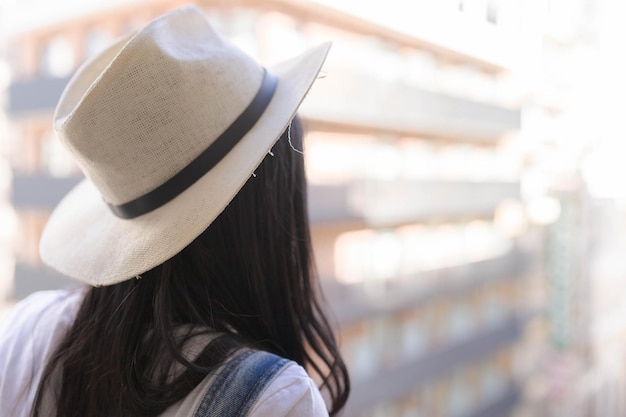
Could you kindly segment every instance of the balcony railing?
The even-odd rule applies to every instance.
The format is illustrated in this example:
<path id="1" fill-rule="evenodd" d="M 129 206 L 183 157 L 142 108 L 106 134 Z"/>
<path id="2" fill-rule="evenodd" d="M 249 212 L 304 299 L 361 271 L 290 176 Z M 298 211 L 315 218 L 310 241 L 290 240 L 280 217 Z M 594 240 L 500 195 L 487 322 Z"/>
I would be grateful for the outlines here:
<path id="1" fill-rule="evenodd" d="M 419 387 L 443 377 L 460 368 L 464 365 L 478 362 L 515 343 L 521 333 L 521 324 L 519 319 L 512 317 L 496 328 L 491 328 L 473 335 L 465 341 L 428 352 L 418 359 L 408 363 L 404 363 L 389 369 L 379 370 L 374 377 L 354 384 L 345 414 L 346 417 L 357 416 L 374 406 L 397 399 L 409 394 Z M 504 387 L 500 396 L 476 410 L 468 411 L 467 416 L 496 417 L 503 417 L 508 415 L 517 402 L 518 395 L 516 386 Z"/>
<path id="2" fill-rule="evenodd" d="M 15 269 L 15 275 L 13 293 L 14 298 L 19 299 L 23 298 L 36 291 L 49 290 L 54 290 L 62 288 L 68 288 L 77 287 L 80 285 L 78 282 L 66 277 L 47 267 L 42 265 L 33 265 L 17 262 Z"/>
<path id="3" fill-rule="evenodd" d="M 27 208 L 32 209 L 51 210 L 62 198 L 68 192 L 83 178 L 79 176 L 67 177 L 52 177 L 47 175 L 41 174 L 31 176 L 18 174 L 14 176 L 12 187 L 12 194 L 11 198 L 13 206 L 19 209 Z"/>
<path id="4" fill-rule="evenodd" d="M 492 216 L 499 203 L 506 199 L 515 199 L 520 197 L 519 182 L 424 181 L 393 180 L 391 181 L 363 181 L 334 186 L 313 185 L 309 189 L 309 208 L 312 223 L 346 223 L 355 222 L 376 225 L 397 224 L 435 218 L 441 219 L 462 217 L 466 218 Z"/>
<path id="5" fill-rule="evenodd" d="M 518 249 L 514 249 L 503 256 L 462 265 L 421 272 L 414 277 L 398 278 L 387 283 L 384 294 L 379 294 L 373 299 L 366 289 L 358 286 L 341 284 L 331 279 L 324 279 L 324 287 L 329 305 L 333 306 L 333 313 L 337 320 L 343 325 L 403 310 L 413 306 L 420 305 L 430 300 L 463 294 L 489 282 L 520 279 L 531 266 L 530 255 L 525 253 Z"/>
<path id="6" fill-rule="evenodd" d="M 55 107 L 60 97 L 63 90 L 69 81 L 69 77 L 59 78 L 53 78 L 41 77 L 33 79 L 14 81 L 9 88 L 8 113 L 12 116 L 18 116 L 45 111 L 51 112 Z"/>
<path id="7" fill-rule="evenodd" d="M 330 74 L 315 85 L 315 88 L 302 105 L 302 114 L 314 123 L 334 123 L 340 126 L 349 126 L 351 130 L 360 127 L 383 132 L 395 132 L 409 136 L 428 136 L 485 143 L 494 143 L 507 132 L 519 130 L 521 121 L 519 109 L 512 109 L 427 90 L 399 82 L 386 82 L 374 76 L 337 68 L 328 70 Z"/>

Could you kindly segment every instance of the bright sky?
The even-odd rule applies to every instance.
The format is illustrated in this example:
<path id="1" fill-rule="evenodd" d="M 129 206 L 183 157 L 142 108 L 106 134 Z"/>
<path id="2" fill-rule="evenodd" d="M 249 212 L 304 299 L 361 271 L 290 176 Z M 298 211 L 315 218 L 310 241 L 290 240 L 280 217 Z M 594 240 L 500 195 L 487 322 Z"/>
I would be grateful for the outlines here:
<path id="1" fill-rule="evenodd" d="M 109 9 L 117 5 L 128 3 L 129 0 L 26 0 L 0 0 L 0 36 L 4 36 L 23 31 L 42 25 L 42 24 L 68 20 L 74 17 L 105 9 Z"/>

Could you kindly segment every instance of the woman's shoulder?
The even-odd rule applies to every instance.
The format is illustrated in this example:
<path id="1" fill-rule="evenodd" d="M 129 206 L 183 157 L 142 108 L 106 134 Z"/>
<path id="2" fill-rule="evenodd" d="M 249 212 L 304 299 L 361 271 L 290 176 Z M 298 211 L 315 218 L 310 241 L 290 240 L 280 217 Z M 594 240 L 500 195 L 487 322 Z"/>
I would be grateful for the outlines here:
<path id="1" fill-rule="evenodd" d="M 9 415 L 8 410 L 25 410 L 27 407 L 18 407 L 18 402 L 23 400 L 23 404 L 30 404 L 34 395 L 33 387 L 37 386 L 45 362 L 73 321 L 83 293 L 79 290 L 73 291 L 58 290 L 37 292 L 18 302 L 12 309 L 0 325 L 0 375 L 4 376 L 0 380 L 0 415 Z"/>
<path id="2" fill-rule="evenodd" d="M 55 332 L 60 327 L 65 328 L 73 322 L 76 312 L 83 294 L 83 290 L 55 290 L 53 291 L 42 291 L 31 294 L 16 304 L 11 310 L 0 326 L 0 345 L 16 338 L 26 337 L 32 339 L 34 335 L 39 335 L 43 332 L 48 333 Z"/>
<path id="3" fill-rule="evenodd" d="M 327 416 L 324 404 L 318 389 L 302 367 L 294 362 L 268 352 L 257 350 L 244 350 L 226 362 L 221 371 L 215 376 L 212 384 L 206 392 L 199 409 L 220 410 L 220 415 L 224 415 L 223 411 L 229 416 L 245 415 L 250 417 L 283 416 L 299 416 L 310 417 Z M 246 400 L 234 404 L 224 399 L 230 398 L 243 398 Z M 204 415 L 214 415 L 210 413 L 200 413 Z"/>
<path id="4" fill-rule="evenodd" d="M 34 293 L 17 303 L 0 325 L 0 375 L 10 367 L 15 369 L 18 358 L 25 364 L 43 361 L 49 350 L 53 349 L 57 341 L 62 337 L 73 322 L 78 307 L 83 294 L 82 290 L 57 290 L 55 291 L 43 291 Z"/>
<path id="5" fill-rule="evenodd" d="M 37 366 L 43 362 L 72 324 L 82 295 L 82 291 L 43 291 L 35 293 L 18 302 L 9 313 L 0 326 L 0 375 L 10 371 L 21 372 L 24 367 L 29 367 L 28 371 L 36 373 Z"/>
<path id="6" fill-rule="evenodd" d="M 294 362 L 289 362 L 277 376 L 268 384 L 250 413 L 250 417 L 281 416 L 289 417 L 304 416 L 309 417 L 328 416 L 325 403 L 316 384 L 301 366 Z"/>
<path id="7" fill-rule="evenodd" d="M 250 407 L 243 407 L 241 403 L 236 404 L 234 415 L 240 415 L 241 410 L 247 410 L 247 417 L 328 417 L 326 406 L 317 386 L 302 367 L 295 362 L 286 360 L 264 352 L 247 350 L 238 354 L 240 360 L 230 360 L 215 373 L 210 375 L 180 403 L 171 408 L 160 417 L 201 417 L 219 411 L 222 416 L 231 411 L 233 404 L 224 401 L 224 399 L 243 398 L 254 399 Z"/>

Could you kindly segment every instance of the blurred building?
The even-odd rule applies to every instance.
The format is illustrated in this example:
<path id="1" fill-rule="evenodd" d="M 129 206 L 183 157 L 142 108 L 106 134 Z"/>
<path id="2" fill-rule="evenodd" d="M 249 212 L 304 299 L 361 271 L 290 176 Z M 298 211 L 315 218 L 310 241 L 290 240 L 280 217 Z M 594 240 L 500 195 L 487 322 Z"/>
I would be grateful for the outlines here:
<path id="1" fill-rule="evenodd" d="M 525 184 L 528 194 L 557 202 L 559 214 L 546 229 L 545 265 L 547 342 L 540 373 L 536 374 L 535 384 L 543 387 L 542 394 L 537 396 L 537 416 L 626 416 L 626 370 L 623 363 L 626 353 L 626 296 L 621 289 L 626 286 L 624 187 L 622 183 L 625 128 L 620 108 L 626 86 L 622 76 L 625 68 L 621 54 L 626 33 L 623 23 L 626 4 L 606 0 L 577 0 L 573 1 L 553 1 L 545 8 L 540 55 L 541 70 L 536 73 L 527 101 L 524 133 L 528 146 Z"/>
<path id="2" fill-rule="evenodd" d="M 540 1 L 494 0 L 415 1 L 410 8 L 398 0 L 384 2 L 271 0 L 197 1 L 230 39 L 265 63 L 277 62 L 321 41 L 335 42 L 322 74 L 301 109 L 309 132 L 304 152 L 310 181 L 310 208 L 317 261 L 329 304 L 337 320 L 343 350 L 355 384 L 345 416 L 392 416 L 490 417 L 511 415 L 514 411 L 542 416 L 540 409 L 551 397 L 531 383 L 550 379 L 535 376 L 536 366 L 546 355 L 545 337 L 553 328 L 543 322 L 545 271 L 568 282 L 572 271 L 557 269 L 583 254 L 572 249 L 564 259 L 559 252 L 544 265 L 543 251 L 570 243 L 569 237 L 558 238 L 558 226 L 572 234 L 571 225 L 579 226 L 579 188 L 572 190 L 573 217 L 562 217 L 548 230 L 537 224 L 550 223 L 567 210 L 566 199 L 551 192 L 537 193 L 522 188 L 532 148 L 543 126 L 523 132 L 529 116 L 553 112 L 553 103 L 528 102 L 528 96 L 543 98 L 558 79 L 535 91 L 537 67 L 530 64 L 543 51 L 542 23 L 547 11 Z M 4 151 L 11 165 L 10 200 L 17 213 L 18 235 L 10 297 L 18 299 L 36 290 L 74 284 L 41 265 L 37 251 L 39 236 L 50 210 L 80 178 L 79 171 L 51 133 L 52 108 L 76 66 L 117 37 L 184 3 L 175 0 L 96 3 L 54 2 L 54 6 L 32 0 L 14 7 L 16 15 L 30 20 L 6 37 L 11 74 L 5 106 L 10 140 Z M 49 8 L 49 13 L 19 14 L 36 3 Z"/>

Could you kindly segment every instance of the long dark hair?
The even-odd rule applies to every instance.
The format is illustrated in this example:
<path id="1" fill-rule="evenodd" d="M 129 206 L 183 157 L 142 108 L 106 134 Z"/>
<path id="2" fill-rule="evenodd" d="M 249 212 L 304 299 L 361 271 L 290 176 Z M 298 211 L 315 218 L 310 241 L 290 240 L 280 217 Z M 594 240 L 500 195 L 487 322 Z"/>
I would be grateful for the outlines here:
<path id="1" fill-rule="evenodd" d="M 320 302 L 321 296 L 313 261 L 307 211 L 303 156 L 293 149 L 302 147 L 302 127 L 297 117 L 291 124 L 290 137 L 284 133 L 266 158 L 226 209 L 195 241 L 171 259 L 136 278 L 111 286 L 88 289 L 72 326 L 47 364 L 37 390 L 32 416 L 41 417 L 46 397 L 53 395 L 57 417 L 156 416 L 186 396 L 210 372 L 225 361 L 230 354 L 245 346 L 266 350 L 297 362 L 316 376 L 330 399 L 330 415 L 336 415 L 345 404 L 349 393 L 349 377 L 331 329 Z M 206 333 L 220 332 L 195 358 L 185 353 L 185 345 Z"/>

